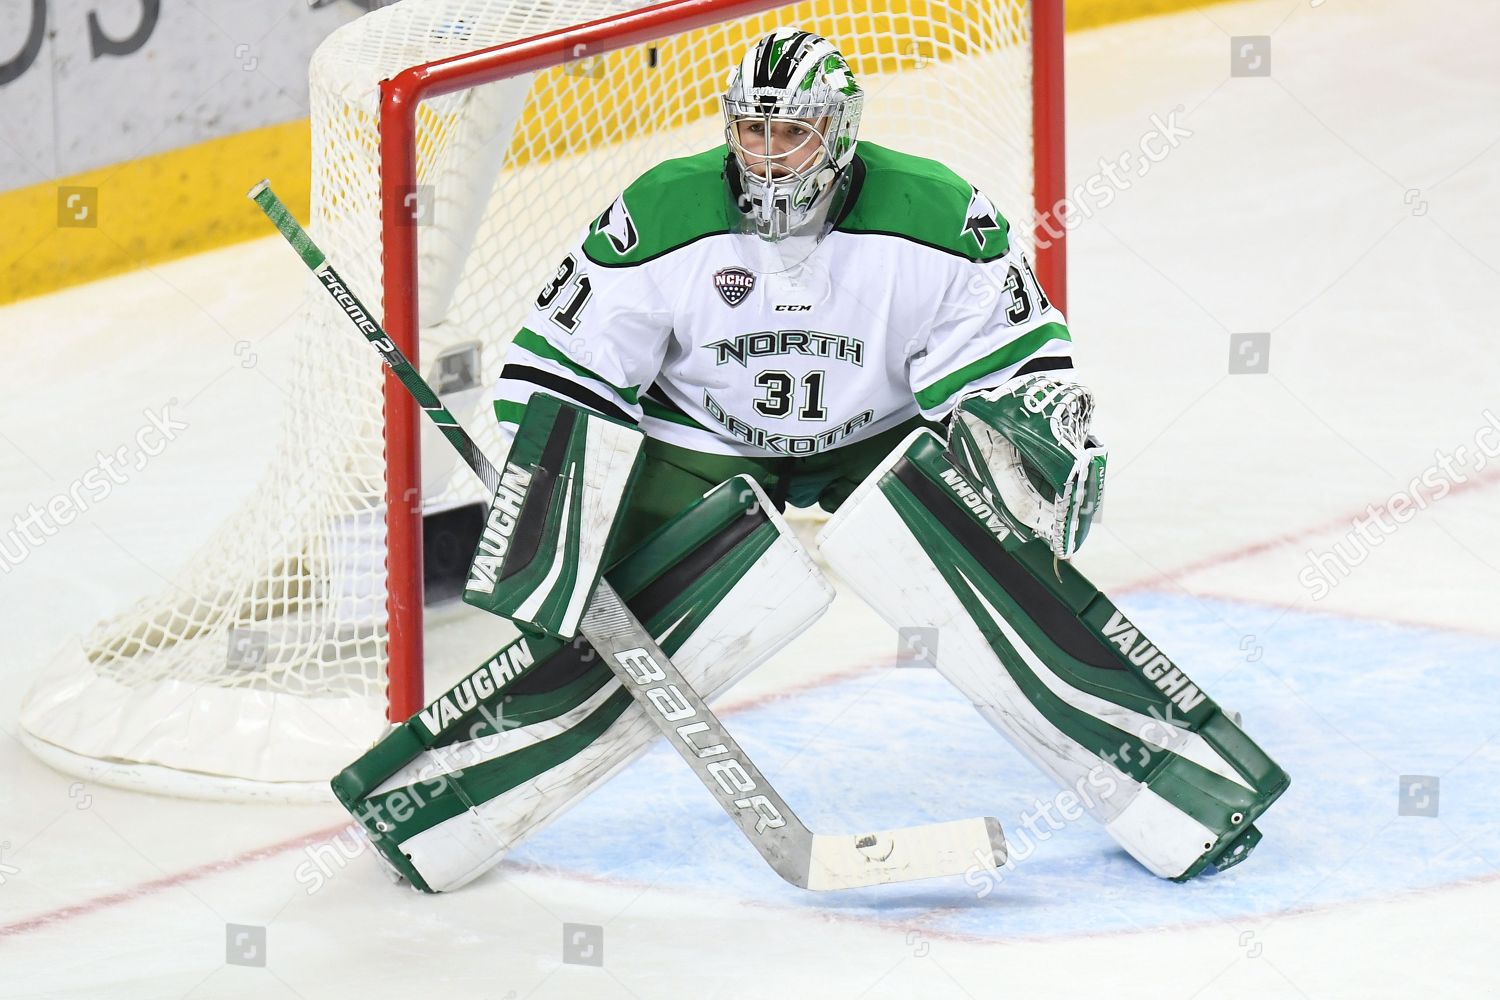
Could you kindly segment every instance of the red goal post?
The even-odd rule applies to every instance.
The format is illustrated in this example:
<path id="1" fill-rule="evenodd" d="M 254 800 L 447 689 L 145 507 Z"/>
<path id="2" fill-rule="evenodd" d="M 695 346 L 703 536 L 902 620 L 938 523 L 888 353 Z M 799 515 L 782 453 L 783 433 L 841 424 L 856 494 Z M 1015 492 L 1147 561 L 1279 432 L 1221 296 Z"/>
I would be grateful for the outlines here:
<path id="1" fill-rule="evenodd" d="M 418 115 L 424 100 L 642 44 L 788 4 L 763 0 L 675 0 L 408 68 L 380 84 L 379 138 L 384 324 L 391 337 L 418 369 L 418 227 L 411 223 L 411 199 L 418 188 Z M 386 484 L 388 657 L 388 718 L 402 721 L 424 705 L 422 508 L 421 502 L 420 410 L 388 370 L 384 387 Z M 1063 0 L 1025 0 L 1030 10 L 1032 181 L 1037 271 L 1051 299 L 1066 309 L 1065 236 L 1058 216 L 1064 195 Z"/>

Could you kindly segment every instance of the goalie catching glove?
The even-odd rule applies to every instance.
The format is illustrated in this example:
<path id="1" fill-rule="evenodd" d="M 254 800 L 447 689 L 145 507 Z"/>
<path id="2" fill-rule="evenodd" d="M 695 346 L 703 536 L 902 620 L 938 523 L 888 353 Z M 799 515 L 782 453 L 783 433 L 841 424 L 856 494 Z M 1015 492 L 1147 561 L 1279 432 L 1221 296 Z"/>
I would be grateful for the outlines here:
<path id="1" fill-rule="evenodd" d="M 1064 559 L 1071 557 L 1082 544 L 1102 502 L 1107 450 L 1088 433 L 1093 411 L 1093 396 L 1085 386 L 1038 373 L 1016 377 L 995 388 L 970 393 L 960 400 L 954 412 L 948 442 L 950 458 L 1017 521 Z"/>

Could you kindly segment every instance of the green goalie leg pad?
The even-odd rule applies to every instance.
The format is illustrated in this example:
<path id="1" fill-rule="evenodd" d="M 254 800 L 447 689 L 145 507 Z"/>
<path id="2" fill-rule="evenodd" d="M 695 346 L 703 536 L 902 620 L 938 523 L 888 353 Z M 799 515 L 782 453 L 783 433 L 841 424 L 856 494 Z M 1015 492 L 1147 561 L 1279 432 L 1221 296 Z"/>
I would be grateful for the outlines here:
<path id="1" fill-rule="evenodd" d="M 1253 823 L 1287 788 L 1290 778 L 1163 651 L 1069 563 L 1056 561 L 1047 545 L 1022 534 L 951 463 L 939 438 L 925 431 L 911 435 L 862 485 L 819 535 L 820 553 L 862 597 L 895 626 L 935 628 L 934 663 L 995 727 L 1054 779 L 1148 869 L 1163 877 L 1185 881 L 1211 866 L 1222 870 L 1245 859 L 1261 837 Z"/>
<path id="2" fill-rule="evenodd" d="M 362 825 L 374 846 L 396 870 L 425 892 L 447 891 L 465 883 L 497 863 L 504 854 L 641 753 L 657 735 L 654 727 L 586 641 L 525 636 L 513 642 L 374 746 L 331 782 L 337 797 Z M 756 483 L 736 476 L 698 499 L 608 569 L 606 576 L 685 676 L 706 698 L 719 694 L 809 626 L 831 603 L 833 590 Z"/>

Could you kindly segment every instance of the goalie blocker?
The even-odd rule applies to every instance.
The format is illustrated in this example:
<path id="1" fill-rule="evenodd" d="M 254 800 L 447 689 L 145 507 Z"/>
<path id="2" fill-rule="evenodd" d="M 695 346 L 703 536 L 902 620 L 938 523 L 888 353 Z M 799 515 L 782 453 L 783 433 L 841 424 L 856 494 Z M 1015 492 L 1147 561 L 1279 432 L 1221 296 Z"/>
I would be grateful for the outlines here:
<path id="1" fill-rule="evenodd" d="M 1132 856 L 1156 875 L 1186 881 L 1209 866 L 1222 869 L 1243 861 L 1261 837 L 1253 823 L 1287 787 L 1290 779 L 1183 671 L 1068 562 L 1057 562 L 1046 542 L 1035 538 L 955 467 L 938 436 L 919 429 L 876 469 L 818 534 L 819 549 L 832 567 L 892 625 L 936 627 L 935 667 L 967 696 L 987 720 L 1082 804 Z"/>
<path id="2" fill-rule="evenodd" d="M 619 512 L 639 471 L 643 434 L 633 425 L 591 412 L 542 393 L 532 394 L 526 416 L 510 449 L 471 566 L 463 597 L 467 603 L 562 640 L 576 635 L 584 610 L 603 570 L 604 561 L 620 528 Z"/>

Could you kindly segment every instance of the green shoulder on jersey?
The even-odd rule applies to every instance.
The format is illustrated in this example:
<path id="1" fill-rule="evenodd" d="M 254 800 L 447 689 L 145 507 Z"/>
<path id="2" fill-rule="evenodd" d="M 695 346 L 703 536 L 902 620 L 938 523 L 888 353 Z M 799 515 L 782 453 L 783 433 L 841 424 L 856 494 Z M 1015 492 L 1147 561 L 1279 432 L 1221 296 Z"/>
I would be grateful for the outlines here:
<path id="1" fill-rule="evenodd" d="M 592 263 L 613 268 L 641 264 L 710 235 L 732 232 L 737 222 L 723 173 L 728 149 L 722 145 L 699 154 L 665 161 L 647 171 L 627 187 L 622 196 L 594 221 L 582 246 Z M 622 202 L 627 217 L 619 218 L 614 215 Z"/>
<path id="2" fill-rule="evenodd" d="M 840 231 L 859 234 L 880 234 L 901 238 L 976 261 L 989 261 L 1002 256 L 1009 250 L 1008 223 L 988 198 L 942 163 L 882 147 L 870 142 L 860 142 L 857 158 L 863 163 L 863 177 L 851 208 L 835 227 Z"/>
<path id="3" fill-rule="evenodd" d="M 842 232 L 895 236 L 976 261 L 994 260 L 1008 252 L 1008 224 L 986 197 L 941 163 L 863 142 L 858 149 L 854 200 L 835 227 Z M 621 197 L 593 222 L 582 247 L 592 263 L 616 267 L 641 264 L 707 236 L 735 231 L 738 221 L 724 178 L 727 148 L 722 145 L 695 155 L 663 161 L 630 184 Z M 616 215 L 622 202 L 625 215 Z"/>

